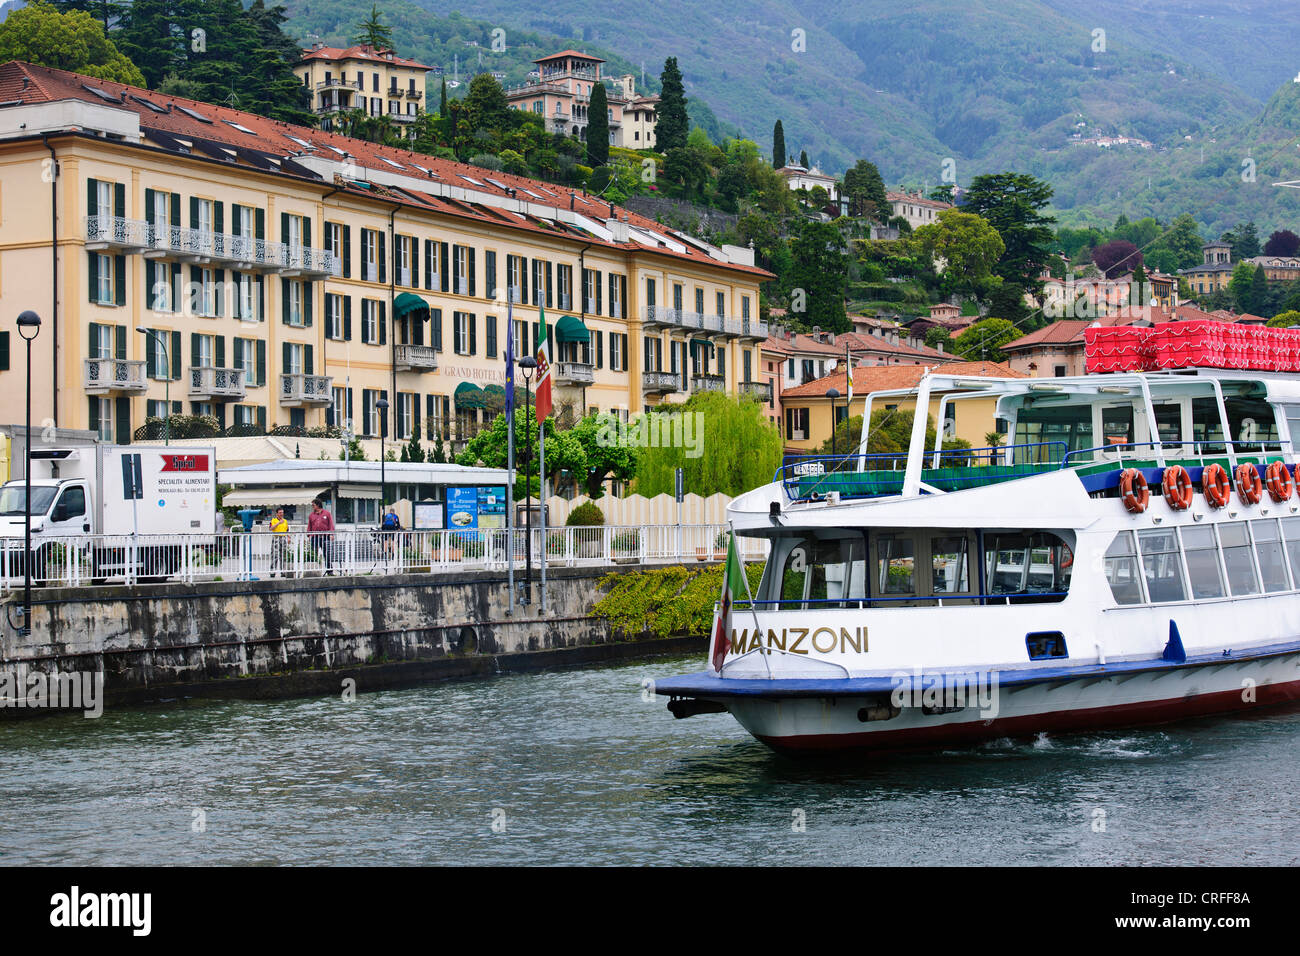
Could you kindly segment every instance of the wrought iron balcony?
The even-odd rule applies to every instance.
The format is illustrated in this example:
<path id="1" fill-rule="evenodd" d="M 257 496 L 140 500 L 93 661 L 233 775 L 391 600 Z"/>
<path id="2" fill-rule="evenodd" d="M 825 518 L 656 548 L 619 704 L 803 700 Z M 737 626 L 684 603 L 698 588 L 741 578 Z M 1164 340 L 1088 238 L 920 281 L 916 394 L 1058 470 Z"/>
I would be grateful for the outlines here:
<path id="1" fill-rule="evenodd" d="M 418 345 L 407 345 L 397 344 L 395 348 L 395 367 L 397 372 L 417 372 L 432 371 L 438 369 L 438 354 L 432 346 Z"/>
<path id="2" fill-rule="evenodd" d="M 691 389 L 694 392 L 705 391 L 715 391 L 720 392 L 725 391 L 725 379 L 723 376 L 707 374 L 705 375 L 691 375 Z"/>
<path id="3" fill-rule="evenodd" d="M 555 370 L 557 384 L 584 386 L 594 384 L 594 366 L 588 363 L 565 361 L 556 363 Z"/>
<path id="4" fill-rule="evenodd" d="M 280 375 L 281 384 L 279 396 L 280 404 L 285 407 L 326 406 L 332 402 L 332 377 L 297 373 L 286 373 Z"/>
<path id="5" fill-rule="evenodd" d="M 773 393 L 773 387 L 771 382 L 752 382 L 748 381 L 740 383 L 740 390 L 742 394 L 750 395 L 759 401 L 760 403 L 767 404 L 772 401 Z"/>
<path id="6" fill-rule="evenodd" d="M 147 388 L 144 360 L 131 360 L 108 358 L 84 359 L 83 390 L 87 395 L 106 395 L 112 393 L 126 393 L 130 394 L 143 393 Z"/>
<path id="7" fill-rule="evenodd" d="M 642 391 L 646 393 L 665 393 L 678 391 L 682 385 L 679 373 L 659 371 L 643 371 L 641 377 Z"/>
<path id="8" fill-rule="evenodd" d="M 147 245 L 147 224 L 143 221 L 116 217 L 92 215 L 85 217 L 85 249 L 92 251 L 109 250 L 131 252 L 142 251 Z"/>
<path id="9" fill-rule="evenodd" d="M 211 367 L 191 367 L 190 374 L 189 397 L 197 401 L 243 399 L 246 394 L 246 385 L 244 379 L 244 369 L 240 368 L 231 369 Z"/>

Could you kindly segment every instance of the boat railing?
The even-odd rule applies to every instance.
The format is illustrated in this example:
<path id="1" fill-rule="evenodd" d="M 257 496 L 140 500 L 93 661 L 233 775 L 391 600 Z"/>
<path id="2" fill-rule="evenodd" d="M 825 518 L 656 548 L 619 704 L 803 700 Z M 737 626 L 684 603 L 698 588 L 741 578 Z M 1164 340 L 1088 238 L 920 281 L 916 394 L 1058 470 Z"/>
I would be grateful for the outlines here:
<path id="1" fill-rule="evenodd" d="M 1069 451 L 1062 459 L 1062 468 L 1071 468 L 1099 464 L 1112 464 L 1117 467 L 1126 467 L 1139 461 L 1160 457 L 1172 463 L 1171 458 L 1183 465 L 1191 461 L 1202 464 L 1225 458 L 1231 450 L 1234 454 L 1253 455 L 1284 454 L 1284 443 L 1278 440 L 1264 441 L 1226 441 L 1217 440 L 1170 440 L 1154 442 L 1126 442 Z"/>
<path id="2" fill-rule="evenodd" d="M 1031 603 L 1058 602 L 1068 596 L 1068 591 L 1024 590 L 1023 591 L 976 594 L 955 593 L 945 594 L 812 599 L 796 598 L 761 600 L 736 599 L 731 607 L 733 615 L 743 611 L 831 609 L 870 609 L 882 605 L 902 606 L 945 607 L 984 605 L 1009 605 Z"/>
<path id="3" fill-rule="evenodd" d="M 833 493 L 843 498 L 877 497 L 901 493 L 908 453 L 900 452 L 862 454 L 787 456 L 772 480 L 782 482 L 787 497 L 792 501 L 820 500 Z M 953 490 L 1025 477 L 1058 468 L 1068 451 L 1068 444 L 1062 440 L 976 448 L 957 448 L 925 453 L 931 467 L 923 469 L 922 481 L 943 490 Z"/>

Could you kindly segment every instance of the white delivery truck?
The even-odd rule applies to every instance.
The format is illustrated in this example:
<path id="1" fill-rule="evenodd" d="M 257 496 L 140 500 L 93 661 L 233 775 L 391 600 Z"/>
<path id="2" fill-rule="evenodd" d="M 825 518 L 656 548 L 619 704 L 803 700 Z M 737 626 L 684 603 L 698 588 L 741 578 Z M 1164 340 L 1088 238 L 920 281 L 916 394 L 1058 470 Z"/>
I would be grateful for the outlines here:
<path id="1" fill-rule="evenodd" d="M 216 467 L 215 448 L 127 445 L 93 445 L 74 447 L 48 447 L 32 449 L 31 503 L 27 502 L 26 479 L 11 480 L 0 487 L 0 535 L 3 539 L 6 575 L 23 577 L 26 525 L 30 519 L 34 577 L 43 581 L 58 573 L 72 547 L 86 556 L 91 579 L 123 575 L 130 560 L 136 564 L 136 576 L 168 577 L 180 569 L 185 539 L 162 540 L 161 535 L 213 535 L 215 530 Z M 148 536 L 134 542 L 125 537 L 117 540 L 103 536 L 133 536 Z"/>

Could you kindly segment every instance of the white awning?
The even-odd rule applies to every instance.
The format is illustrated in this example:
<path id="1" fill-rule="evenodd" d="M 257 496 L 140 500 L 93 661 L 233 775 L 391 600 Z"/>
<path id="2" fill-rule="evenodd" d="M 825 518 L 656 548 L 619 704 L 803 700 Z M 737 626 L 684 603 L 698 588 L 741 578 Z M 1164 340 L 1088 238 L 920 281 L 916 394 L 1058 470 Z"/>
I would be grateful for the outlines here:
<path id="1" fill-rule="evenodd" d="M 327 488 L 272 488 L 234 490 L 225 494 L 222 500 L 222 506 L 259 506 L 266 507 L 284 505 L 307 505 L 316 497 L 325 497 L 328 501 L 329 493 Z"/>
<path id="2" fill-rule="evenodd" d="M 378 499 L 381 497 L 379 485 L 347 483 L 339 483 L 338 488 L 338 498 Z"/>

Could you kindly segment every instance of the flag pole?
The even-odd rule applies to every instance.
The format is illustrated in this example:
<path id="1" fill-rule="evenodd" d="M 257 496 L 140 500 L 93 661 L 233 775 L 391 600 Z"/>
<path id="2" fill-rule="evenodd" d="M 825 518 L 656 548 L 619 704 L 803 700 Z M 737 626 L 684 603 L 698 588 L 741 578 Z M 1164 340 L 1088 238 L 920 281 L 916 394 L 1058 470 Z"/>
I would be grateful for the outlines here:
<path id="1" fill-rule="evenodd" d="M 508 298 L 507 309 L 506 354 L 506 406 L 508 439 L 506 496 L 507 500 L 506 523 L 506 543 L 509 599 L 508 614 L 513 615 L 515 608 L 514 553 L 514 515 L 513 488 L 515 480 L 514 400 L 513 387 L 514 354 L 513 343 L 512 303 Z"/>
<path id="2" fill-rule="evenodd" d="M 544 420 L 539 426 L 539 482 L 541 545 L 540 598 L 540 610 L 544 615 L 547 605 L 546 575 L 548 551 L 546 489 L 547 491 L 547 475 L 545 461 Z"/>

